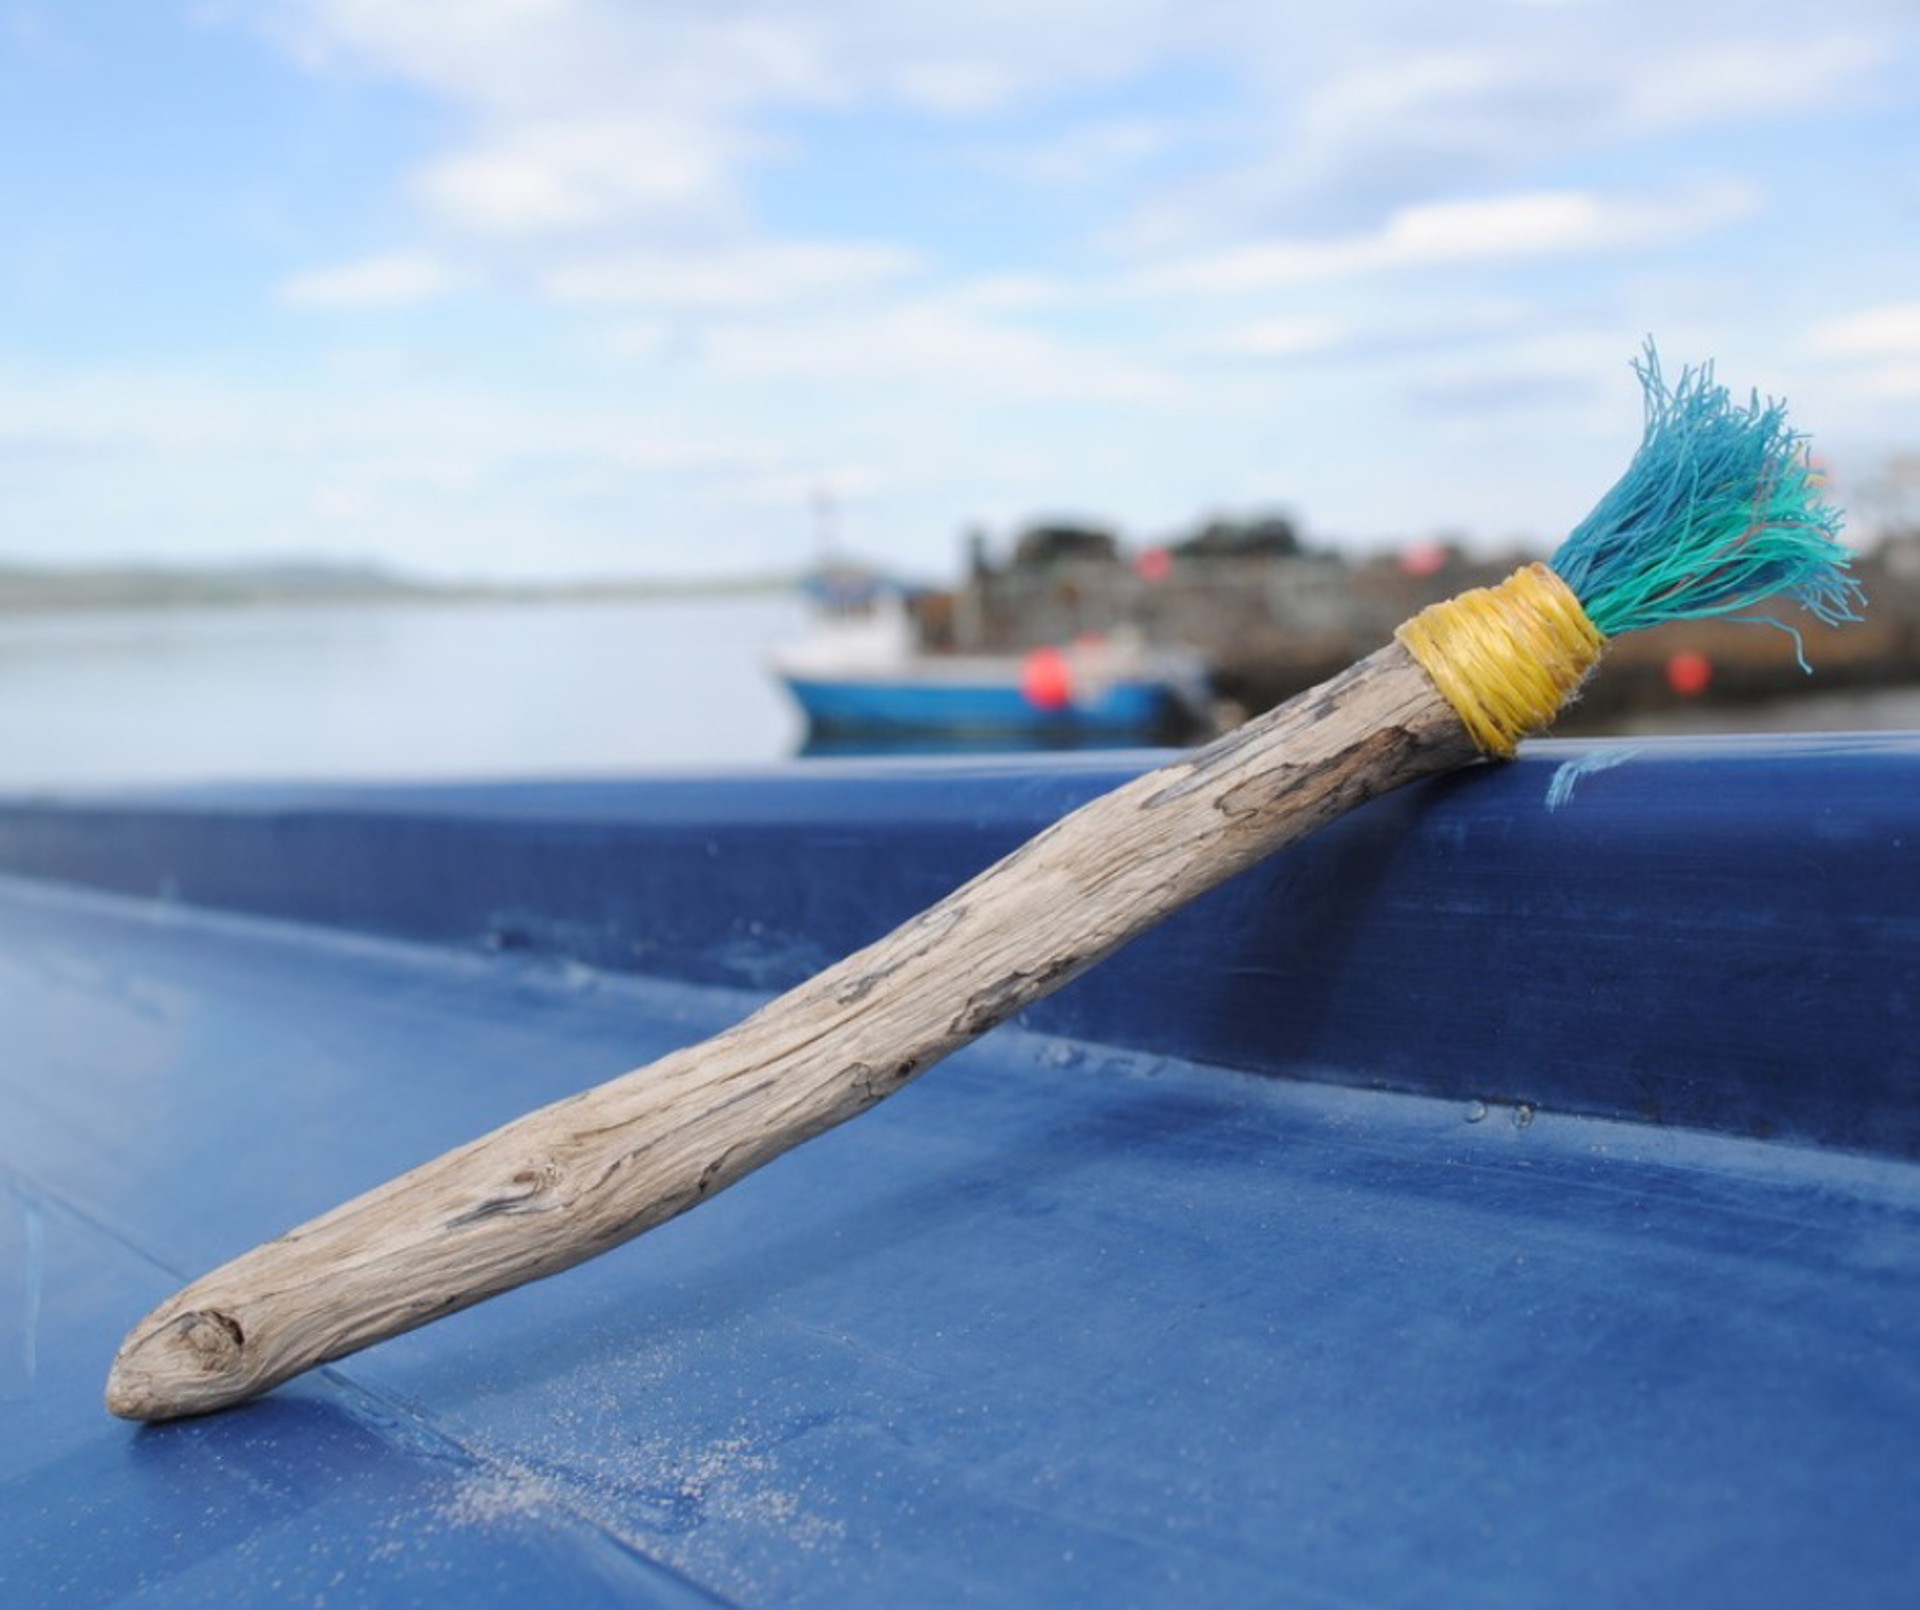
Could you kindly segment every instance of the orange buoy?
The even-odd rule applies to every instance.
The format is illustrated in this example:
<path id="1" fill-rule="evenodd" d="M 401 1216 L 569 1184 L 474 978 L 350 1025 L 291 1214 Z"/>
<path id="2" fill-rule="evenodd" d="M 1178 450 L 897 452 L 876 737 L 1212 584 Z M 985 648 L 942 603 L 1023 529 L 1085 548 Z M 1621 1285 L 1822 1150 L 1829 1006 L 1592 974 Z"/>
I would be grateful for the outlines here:
<path id="1" fill-rule="evenodd" d="M 1026 656 L 1022 666 L 1020 685 L 1024 698 L 1037 709 L 1044 711 L 1064 710 L 1073 700 L 1073 681 L 1071 669 L 1064 654 L 1057 648 L 1041 647 L 1033 650 Z"/>
<path id="2" fill-rule="evenodd" d="M 1398 557 L 1399 566 L 1404 575 L 1416 578 L 1432 577 L 1445 568 L 1449 555 L 1445 545 L 1437 541 L 1421 541 L 1413 544 L 1402 550 Z"/>
<path id="3" fill-rule="evenodd" d="M 1707 655 L 1695 650 L 1681 650 L 1672 654 L 1666 662 L 1665 671 L 1667 683 L 1673 692 L 1683 698 L 1697 698 L 1706 692 L 1713 678 L 1713 663 Z"/>

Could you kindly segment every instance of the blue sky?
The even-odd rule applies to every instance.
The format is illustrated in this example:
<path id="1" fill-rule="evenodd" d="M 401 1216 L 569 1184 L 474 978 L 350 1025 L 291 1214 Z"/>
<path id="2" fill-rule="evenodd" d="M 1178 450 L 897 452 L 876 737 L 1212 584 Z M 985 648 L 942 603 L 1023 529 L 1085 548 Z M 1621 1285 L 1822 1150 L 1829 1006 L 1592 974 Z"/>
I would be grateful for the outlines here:
<path id="1" fill-rule="evenodd" d="M 1438 531 L 1550 544 L 1623 467 L 1640 419 L 1629 360 L 1650 333 L 1671 363 L 1712 356 L 1729 383 L 1788 397 L 1867 536 L 1920 458 L 1920 16 L 1910 1 L 1358 0 L 1336 7 L 1265 0 L 812 0 L 0 0 L 0 561 L 205 560 L 275 553 L 377 559 L 439 576 L 712 575 L 806 562 L 816 491 L 830 493 L 845 547 L 926 575 L 951 570 L 963 526 L 1079 515 L 1151 541 L 1207 513 L 1285 508 L 1319 539 L 1369 551 Z"/>

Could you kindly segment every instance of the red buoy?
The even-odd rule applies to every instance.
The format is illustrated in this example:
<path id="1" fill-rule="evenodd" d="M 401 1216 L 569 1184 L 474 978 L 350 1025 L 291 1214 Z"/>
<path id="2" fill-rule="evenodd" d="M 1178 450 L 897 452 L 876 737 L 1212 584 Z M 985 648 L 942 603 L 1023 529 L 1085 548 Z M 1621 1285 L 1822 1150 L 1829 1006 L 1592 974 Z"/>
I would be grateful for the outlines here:
<path id="1" fill-rule="evenodd" d="M 1065 709 L 1072 701 L 1073 692 L 1071 667 L 1060 650 L 1050 647 L 1041 647 L 1030 651 L 1023 663 L 1020 682 L 1021 691 L 1026 700 L 1041 711 L 1057 711 Z"/>
<path id="2" fill-rule="evenodd" d="M 1666 679 L 1671 690 L 1682 698 L 1696 698 L 1705 693 L 1711 684 L 1713 673 L 1713 664 L 1706 654 L 1693 650 L 1681 650 L 1671 655 L 1665 664 Z"/>
<path id="3" fill-rule="evenodd" d="M 1403 573 L 1411 577 L 1424 578 L 1435 575 L 1445 567 L 1449 556 L 1445 545 L 1437 541 L 1416 542 L 1400 552 L 1398 563 Z"/>

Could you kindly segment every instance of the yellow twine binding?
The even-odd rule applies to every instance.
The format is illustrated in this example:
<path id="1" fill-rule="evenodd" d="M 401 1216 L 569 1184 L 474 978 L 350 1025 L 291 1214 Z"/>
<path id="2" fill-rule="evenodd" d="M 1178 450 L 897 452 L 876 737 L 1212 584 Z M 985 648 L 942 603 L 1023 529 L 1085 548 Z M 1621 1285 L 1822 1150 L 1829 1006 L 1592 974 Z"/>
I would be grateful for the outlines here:
<path id="1" fill-rule="evenodd" d="M 1520 738 L 1549 724 L 1574 693 L 1601 655 L 1607 642 L 1570 588 L 1549 566 L 1534 562 L 1492 588 L 1476 588 L 1425 609 L 1398 629 L 1395 636 L 1418 660 L 1484 753 L 1510 758 Z"/>

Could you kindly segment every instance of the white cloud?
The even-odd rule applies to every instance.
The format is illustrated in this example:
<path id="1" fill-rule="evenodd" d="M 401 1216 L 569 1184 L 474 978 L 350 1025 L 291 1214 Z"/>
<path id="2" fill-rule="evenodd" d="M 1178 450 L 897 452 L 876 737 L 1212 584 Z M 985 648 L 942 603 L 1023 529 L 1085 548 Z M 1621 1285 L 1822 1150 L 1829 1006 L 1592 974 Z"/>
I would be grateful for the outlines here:
<path id="1" fill-rule="evenodd" d="M 620 114 L 516 122 L 498 127 L 476 146 L 426 164 L 413 176 L 411 190 L 444 224 L 484 235 L 546 235 L 663 216 L 713 218 L 735 210 L 728 165 L 737 152 L 723 132 L 663 117 Z"/>
<path id="2" fill-rule="evenodd" d="M 1179 390 L 1167 376 L 1145 363 L 1115 353 L 1071 344 L 1047 331 L 993 321 L 960 304 L 928 300 L 828 316 L 732 323 L 712 331 L 702 354 L 712 372 L 733 379 L 796 381 L 827 386 L 901 383 L 1012 399 L 1155 403 L 1172 400 Z"/>
<path id="3" fill-rule="evenodd" d="M 942 299 L 951 305 L 983 312 L 1012 312 L 1031 311 L 1068 306 L 1086 298 L 1088 291 L 1084 284 L 1060 278 L 1028 273 L 990 274 L 960 283 L 946 291 Z"/>
<path id="4" fill-rule="evenodd" d="M 1865 32 L 1840 31 L 1824 36 L 1796 31 L 1792 36 L 1708 40 L 1676 56 L 1649 50 L 1640 70 L 1625 85 L 1624 119 L 1642 128 L 1655 130 L 1770 118 L 1805 108 L 1831 105 L 1837 97 L 1858 95 L 1886 60 L 1886 42 Z"/>
<path id="5" fill-rule="evenodd" d="M 273 13 L 279 34 L 302 60 L 314 68 L 370 72 L 408 82 L 459 102 L 504 111 L 551 104 L 554 85 L 574 75 L 597 54 L 605 34 L 591 7 L 572 0 L 412 0 L 401 6 L 385 0 L 282 0 Z"/>
<path id="6" fill-rule="evenodd" d="M 1799 345 L 1812 358 L 1834 366 L 1832 377 L 1842 384 L 1856 406 L 1863 403 L 1870 408 L 1920 398 L 1920 302 L 1894 302 L 1871 307 L 1822 320 L 1806 332 Z"/>
<path id="7" fill-rule="evenodd" d="M 315 69 L 372 73 L 426 90 L 472 118 L 470 134 L 421 167 L 414 191 L 451 221 L 492 232 L 573 228 L 642 213 L 663 199 L 683 204 L 696 192 L 727 203 L 742 165 L 765 153 L 759 124 L 769 113 L 825 107 L 895 105 L 949 119 L 976 116 L 1066 85 L 1113 78 L 1145 65 L 1165 22 L 1167 0 L 978 0 L 966 7 L 877 7 L 864 0 L 750 0 L 720 7 L 691 0 L 652 0 L 643 5 L 563 0 L 278 0 L 276 33 Z"/>
<path id="8" fill-rule="evenodd" d="M 166 508 L 173 557 L 250 551 L 383 553 L 401 565 L 449 574 L 579 573 L 599 568 L 695 571 L 737 561 L 744 548 L 722 560 L 720 543 L 752 541 L 730 530 L 718 510 L 737 506 L 737 488 L 789 465 L 800 451 L 762 435 L 753 421 L 703 413 L 627 388 L 599 396 L 575 395 L 563 384 L 535 391 L 460 376 L 384 375 L 316 382 L 299 376 L 247 385 L 184 370 L 28 372 L 0 369 L 0 440 L 31 430 L 48 445 L 33 456 L 48 509 L 64 512 L 35 531 L 37 551 L 74 559 L 152 550 L 153 509 Z M 636 546 L 635 527 L 661 535 Z"/>
<path id="9" fill-rule="evenodd" d="M 369 195 L 334 192 L 319 219 L 359 202 L 384 232 L 409 208 L 425 251 L 320 268 L 279 288 L 294 306 L 395 306 L 473 277 L 496 289 L 510 338 L 471 366 L 390 318 L 372 327 L 400 353 L 306 374 L 314 389 L 195 412 L 156 397 L 151 439 L 229 486 L 248 473 L 298 486 L 365 488 L 364 524 L 426 543 L 482 515 L 558 564 L 570 521 L 612 532 L 744 530 L 742 488 L 795 499 L 818 465 L 885 465 L 888 522 L 942 531 L 1016 461 L 1043 468 L 1006 497 L 1093 495 L 1178 516 L 1257 463 L 1331 525 L 1522 508 L 1506 477 L 1459 470 L 1455 502 L 1432 474 L 1380 477 L 1380 433 L 1409 420 L 1408 463 L 1477 429 L 1536 440 L 1633 426 L 1627 358 L 1647 328 L 1687 355 L 1717 352 L 1744 377 L 1795 336 L 1780 309 L 1845 308 L 1813 297 L 1814 285 L 1872 285 L 1853 321 L 1908 306 L 1873 248 L 1833 278 L 1860 174 L 1828 159 L 1878 129 L 1915 34 L 1903 0 L 1766 0 L 1434 7 L 1429 0 L 1366 0 L 1312 9 L 1254 0 L 985 0 L 906 6 L 846 0 L 211 0 L 232 20 L 276 14 L 303 62 L 402 106 L 390 184 Z M 1910 412 L 1864 399 L 1912 396 L 1920 358 L 1894 326 L 1831 320 L 1799 348 L 1809 376 L 1887 434 Z M 481 467 L 474 487 L 429 488 L 420 466 L 457 460 Z M 1762 204 L 1774 228 L 1709 239 Z M 1617 384 L 1588 410 L 1581 387 L 1596 374 Z M 1650 285 L 1689 275 L 1692 301 Z M 634 500 L 650 495 L 672 518 L 650 522 Z M 264 485 L 248 521 L 277 507 Z"/>
<path id="10" fill-rule="evenodd" d="M 312 513 L 323 521 L 344 523 L 358 521 L 366 516 L 371 506 L 371 500 L 365 488 L 360 486 L 335 482 L 315 487 L 309 494 L 308 505 Z"/>
<path id="11" fill-rule="evenodd" d="M 894 87 L 902 98 L 930 112 L 956 117 L 987 112 L 1009 99 L 1018 82 L 1017 70 L 1009 63 L 976 59 L 932 60 L 905 64 L 895 76 Z"/>
<path id="12" fill-rule="evenodd" d="M 609 307 L 636 307 L 713 312 L 763 311 L 819 299 L 868 293 L 912 273 L 920 264 L 916 254 L 898 247 L 872 244 L 795 241 L 724 247 L 702 252 L 625 251 L 578 258 L 560 264 L 545 277 L 544 290 L 558 301 Z"/>
<path id="13" fill-rule="evenodd" d="M 389 308 L 416 305 L 440 296 L 453 287 L 457 276 L 441 258 L 426 251 L 408 250 L 383 254 L 290 277 L 278 286 L 278 300 L 295 307 L 330 309 Z"/>
<path id="14" fill-rule="evenodd" d="M 1920 363 L 1909 361 L 1881 365 L 1864 377 L 1863 388 L 1870 396 L 1889 401 L 1920 398 Z"/>
<path id="15" fill-rule="evenodd" d="M 1804 345 L 1816 357 L 1844 359 L 1920 358 L 1920 301 L 1879 306 L 1825 320 L 1808 332 Z"/>
<path id="16" fill-rule="evenodd" d="M 748 480 L 740 487 L 739 500 L 744 504 L 785 509 L 803 508 L 826 498 L 835 510 L 847 503 L 868 501 L 889 491 L 899 477 L 871 464 L 845 463 L 810 469 L 779 468 Z"/>
<path id="17" fill-rule="evenodd" d="M 1263 91 L 1239 111 L 1239 137 L 1199 174 L 1180 173 L 1141 195 L 1108 229 L 1108 243 L 1131 253 L 1157 253 L 1262 234 L 1352 230 L 1430 196 L 1518 189 L 1551 164 L 1628 147 L 1679 130 L 1791 122 L 1855 110 L 1898 93 L 1898 63 L 1911 52 L 1910 23 L 1883 0 L 1837 0 L 1816 18 L 1782 0 L 1752 0 L 1735 15 L 1717 0 L 1569 7 L 1531 13 L 1506 7 L 1436 8 L 1416 0 L 1360 0 L 1307 18 L 1292 8 L 1230 6 L 1205 49 Z"/>
<path id="18" fill-rule="evenodd" d="M 339 376 L 327 382 L 226 383 L 189 371 L 127 370 L 56 373 L 0 370 L 0 435 L 39 429 L 55 440 L 110 440 L 126 453 L 185 462 L 272 467 L 277 475 L 285 465 L 353 466 L 389 482 L 405 481 L 443 492 L 475 491 L 520 466 L 544 462 L 582 462 L 624 469 L 697 469 L 760 464 L 766 451 L 748 436 L 707 434 L 673 419 L 670 411 L 642 399 L 584 400 L 391 372 Z"/>
<path id="19" fill-rule="evenodd" d="M 1428 202 L 1401 208 L 1369 233 L 1324 239 L 1280 240 L 1199 256 L 1147 271 L 1139 281 L 1148 290 L 1209 294 L 1257 292 L 1314 281 L 1471 263 L 1490 263 L 1637 250 L 1708 232 L 1753 213 L 1759 198 L 1747 186 L 1725 183 L 1674 196 L 1655 198 L 1608 198 L 1584 191 L 1545 191 L 1459 201 Z"/>
<path id="20" fill-rule="evenodd" d="M 1299 101 L 1294 124 L 1304 145 L 1324 160 L 1330 152 L 1377 137 L 1381 131 L 1423 126 L 1432 134 L 1436 121 L 1466 115 L 1487 116 L 1514 70 L 1512 62 L 1496 49 L 1454 49 L 1431 53 L 1370 55 L 1306 91 Z"/>
<path id="21" fill-rule="evenodd" d="M 1389 221 L 1376 242 L 1363 243 L 1361 250 L 1384 267 L 1423 266 L 1454 261 L 1483 260 L 1587 250 L 1607 244 L 1616 223 L 1633 223 L 1635 209 L 1609 205 L 1590 193 L 1575 191 L 1524 194 L 1472 201 L 1430 203 L 1401 209 Z M 1628 234 L 1643 232 L 1630 226 Z"/>
<path id="22" fill-rule="evenodd" d="M 281 32 L 309 63 L 392 78 L 437 96 L 469 126 L 415 172 L 410 189 L 441 221 L 491 238 L 700 221 L 751 226 L 749 171 L 768 157 L 772 131 L 806 146 L 794 113 L 905 110 L 972 124 L 1017 107 L 1061 109 L 1076 93 L 1137 86 L 1195 69 L 1218 80 L 1205 112 L 1170 115 L 1153 100 L 1065 125 L 1043 117 L 1018 141 L 996 131 L 983 160 L 999 171 L 1071 184 L 1133 177 L 1130 216 L 1107 222 L 1111 241 L 1153 253 L 1264 234 L 1350 230 L 1431 195 L 1519 189 L 1543 160 L 1613 147 L 1664 129 L 1782 118 L 1872 93 L 1898 51 L 1898 8 L 1868 0 L 1836 0 L 1814 21 L 1786 0 L 1752 0 L 1731 20 L 1722 0 L 1664 0 L 1650 34 L 1650 7 L 1475 8 L 1437 12 L 1423 0 L 1367 0 L 1314 12 L 1252 0 L 979 0 L 963 5 L 880 6 L 873 0 L 647 0 L 408 0 L 276 0 Z M 1140 174 L 1194 131 L 1203 116 L 1210 156 L 1201 172 L 1182 165 L 1141 190 Z"/>
<path id="23" fill-rule="evenodd" d="M 1272 317 L 1245 322 L 1210 334 L 1194 344 L 1201 355 L 1267 359 L 1293 357 L 1330 351 L 1347 343 L 1352 334 L 1337 321 L 1313 317 Z"/>
<path id="24" fill-rule="evenodd" d="M 681 330 L 673 323 L 663 319 L 637 318 L 622 321 L 597 333 L 596 344 L 600 350 L 625 360 L 637 362 L 649 362 L 672 355 L 681 344 Z"/>
<path id="25" fill-rule="evenodd" d="M 771 149 L 754 127 L 757 116 L 776 105 L 832 103 L 843 92 L 814 42 L 811 22 L 776 5 L 719 10 L 667 0 L 639 7 L 575 0 L 280 0 L 280 35 L 317 70 L 372 74 L 422 89 L 468 121 L 465 132 L 412 170 L 404 188 L 441 227 L 478 236 L 476 245 L 596 230 L 739 227 L 745 215 L 739 188 L 742 170 Z"/>

